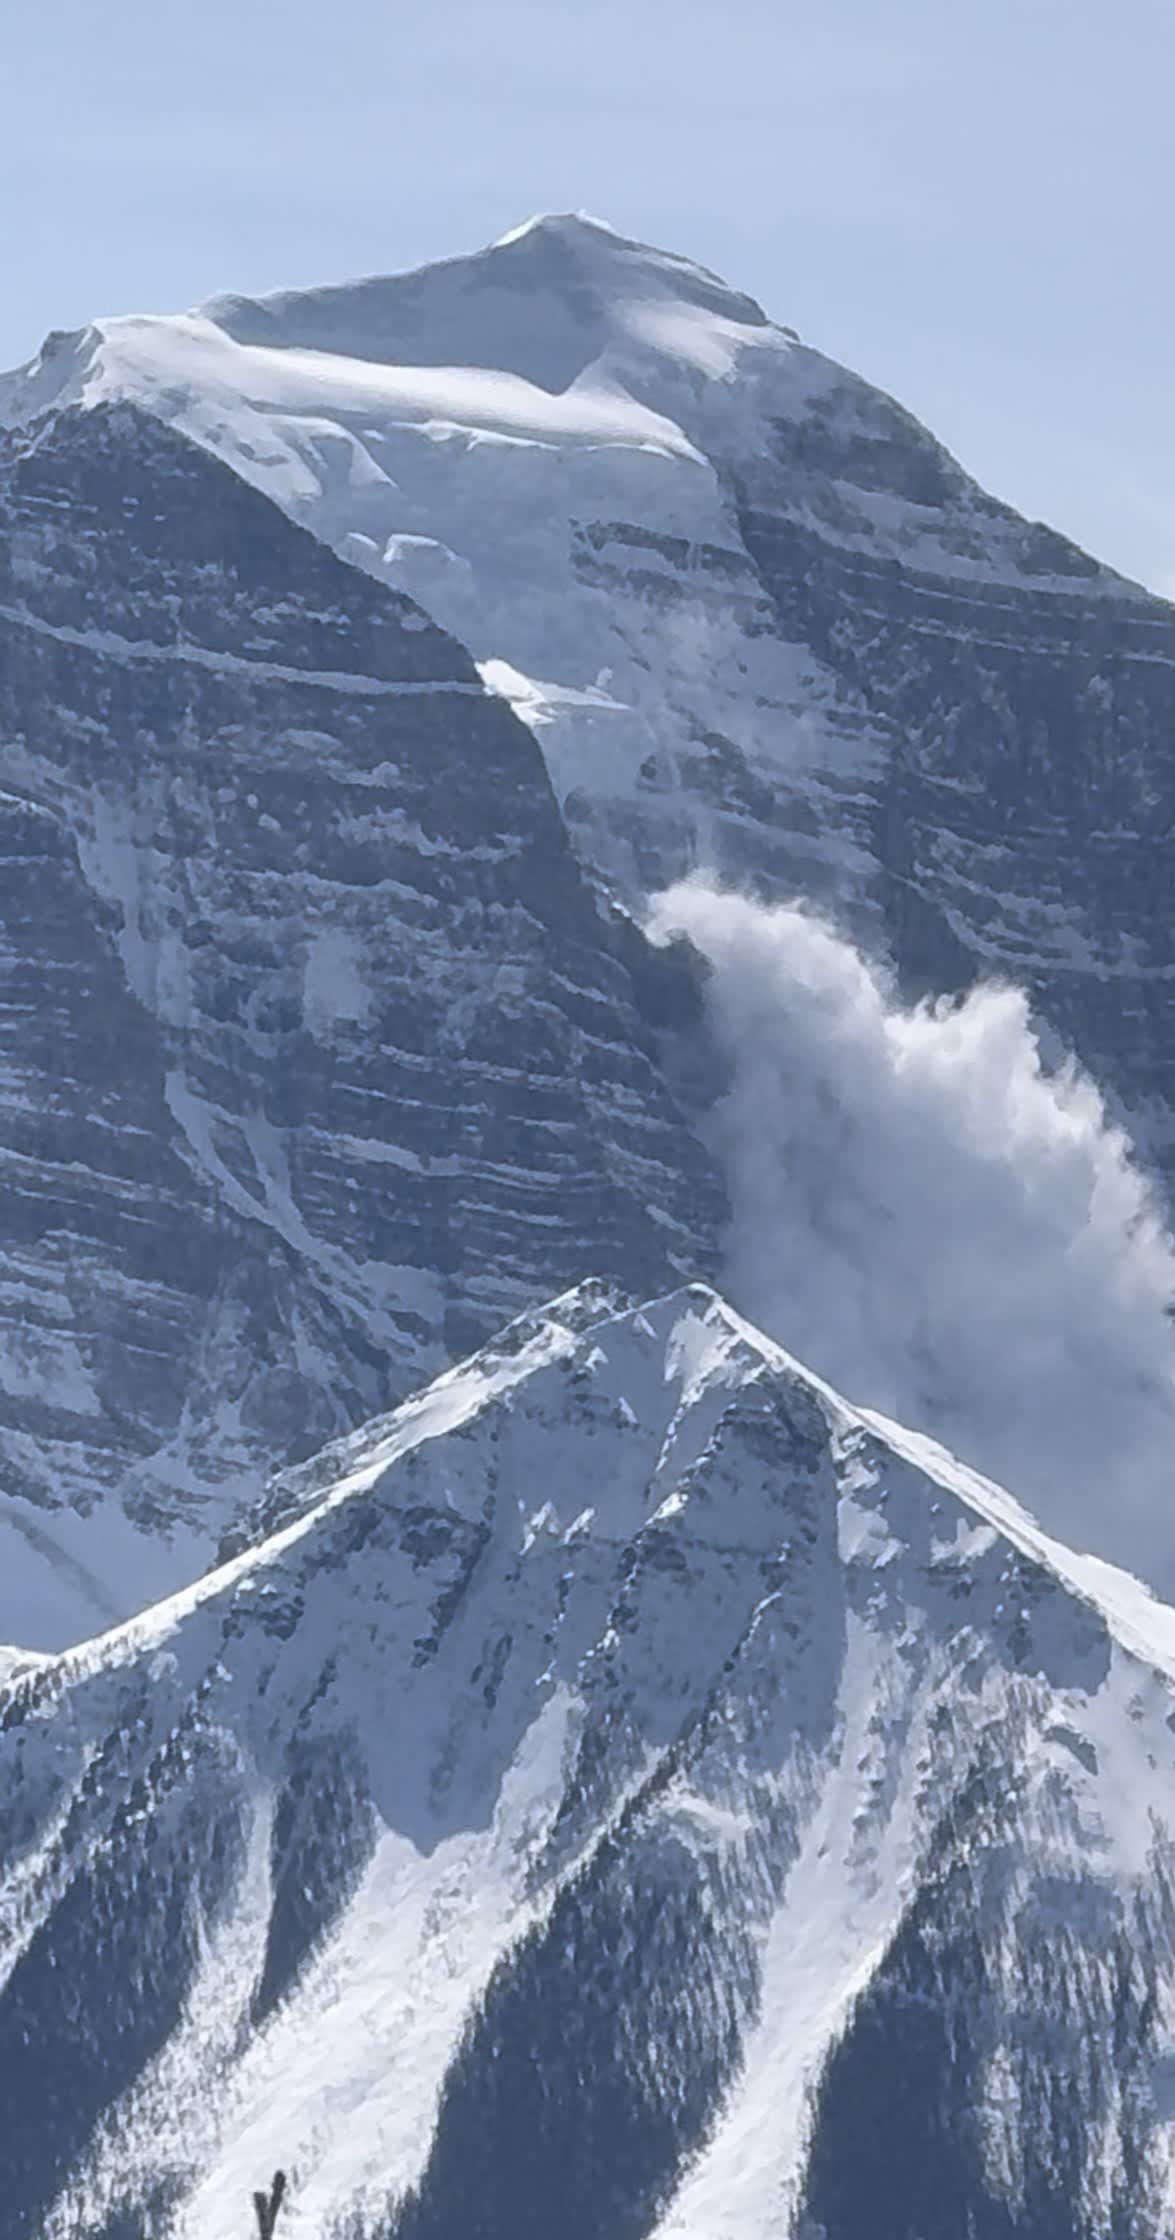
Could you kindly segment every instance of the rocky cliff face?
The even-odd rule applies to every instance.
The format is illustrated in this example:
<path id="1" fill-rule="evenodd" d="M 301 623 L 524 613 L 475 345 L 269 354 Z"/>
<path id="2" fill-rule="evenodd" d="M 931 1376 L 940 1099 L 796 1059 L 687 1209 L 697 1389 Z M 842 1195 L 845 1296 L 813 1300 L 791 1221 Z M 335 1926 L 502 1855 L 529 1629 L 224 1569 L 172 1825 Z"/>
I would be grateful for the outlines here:
<path id="1" fill-rule="evenodd" d="M 765 452 L 735 467 L 742 530 L 785 633 L 809 643 L 886 738 L 884 761 L 870 815 L 888 941 L 908 983 L 923 992 L 956 989 L 982 973 L 1011 978 L 1031 989 L 1042 1017 L 1119 1099 L 1151 1153 L 1170 1164 L 1173 1096 L 1165 990 L 1171 981 L 1170 846 L 1175 779 L 1175 609 L 1108 574 L 1058 537 L 986 499 L 906 415 L 876 399 L 867 436 L 851 442 L 834 425 L 774 423 Z"/>
<path id="2" fill-rule="evenodd" d="M 645 1011 L 662 1000 L 639 938 L 602 918 L 569 849 L 532 736 L 482 684 L 468 656 L 409 602 L 348 569 L 216 461 L 132 407 L 62 415 L 33 437 L 13 436 L 0 460 L 0 770 L 5 866 L 0 922 L 4 959 L 0 1286 L 0 1467 L 12 1589 L 0 1607 L 0 1636 L 44 1643 L 131 1609 L 199 1563 L 259 1473 L 373 1413 L 521 1305 L 593 1265 L 627 1282 L 704 1264 L 719 1213 L 715 1187 L 656 1070 Z"/>
<path id="3" fill-rule="evenodd" d="M 130 1628 L 10 1680 L 0 1733 L 5 1945 L 0 2027 L 7 2095 L 0 2232 L 218 2240 L 276 2164 L 290 2172 L 289 2240 L 348 2233 L 397 2240 L 550 2232 L 710 2240 L 784 2233 L 914 2240 L 943 2226 L 996 2237 L 1156 2235 L 1170 2231 L 1175 1952 L 1170 1805 L 1175 1651 L 1168 1615 L 1119 1576 L 1050 1545 L 1008 1498 L 907 1434 L 857 1414 L 698 1288 L 634 1312 L 588 1290 L 565 1300 L 274 1489 L 261 1545 Z"/>

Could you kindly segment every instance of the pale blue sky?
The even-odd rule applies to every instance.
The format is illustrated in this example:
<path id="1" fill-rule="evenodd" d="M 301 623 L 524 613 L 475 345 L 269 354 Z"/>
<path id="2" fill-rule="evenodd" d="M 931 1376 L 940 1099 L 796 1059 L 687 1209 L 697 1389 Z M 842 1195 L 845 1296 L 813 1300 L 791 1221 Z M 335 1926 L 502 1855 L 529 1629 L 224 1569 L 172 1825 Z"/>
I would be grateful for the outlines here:
<path id="1" fill-rule="evenodd" d="M 60 0 L 42 9 L 9 1 L 0 28 L 1 367 L 32 354 L 45 330 L 110 310 L 179 308 L 223 288 L 253 290 L 397 267 L 480 244 L 538 209 L 585 208 L 620 228 L 709 262 L 814 342 L 894 390 L 994 489 L 1175 596 L 1175 441 L 1168 391 L 1175 330 L 1175 5 L 1165 0 L 887 0 L 396 0 L 102 0 Z"/>

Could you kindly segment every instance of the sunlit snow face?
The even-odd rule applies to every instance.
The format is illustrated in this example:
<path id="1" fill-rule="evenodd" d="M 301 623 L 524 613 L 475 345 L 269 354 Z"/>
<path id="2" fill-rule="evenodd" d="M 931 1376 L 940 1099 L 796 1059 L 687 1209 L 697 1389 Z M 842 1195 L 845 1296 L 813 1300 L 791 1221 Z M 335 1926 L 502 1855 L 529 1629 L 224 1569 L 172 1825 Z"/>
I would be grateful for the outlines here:
<path id="1" fill-rule="evenodd" d="M 728 1241 L 728 1284 L 737 1305 L 856 1399 L 933 1430 L 970 1461 L 1015 1488 L 1056 1532 L 1170 1586 L 1175 1573 L 1170 1487 L 1175 1457 L 1175 1354 L 1168 1317 L 1175 1290 L 1175 1252 L 1123 1134 L 1110 1124 L 1098 1091 L 1072 1067 L 1046 1072 L 1022 992 L 981 986 L 959 1003 L 906 1007 L 852 946 L 800 908 L 770 908 L 691 882 L 658 897 L 650 917 L 655 939 L 685 933 L 710 962 L 710 1021 L 730 1066 L 729 1088 L 713 1115 L 713 1138 L 725 1166 L 734 1211 Z"/>

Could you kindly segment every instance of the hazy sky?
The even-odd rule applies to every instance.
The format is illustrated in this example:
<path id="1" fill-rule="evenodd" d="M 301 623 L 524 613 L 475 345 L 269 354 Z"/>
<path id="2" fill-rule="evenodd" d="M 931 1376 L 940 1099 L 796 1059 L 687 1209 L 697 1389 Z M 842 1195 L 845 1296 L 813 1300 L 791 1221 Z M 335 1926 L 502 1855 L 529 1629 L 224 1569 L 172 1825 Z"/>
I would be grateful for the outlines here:
<path id="1" fill-rule="evenodd" d="M 179 308 L 225 288 L 249 290 L 398 267 L 479 244 L 539 209 L 584 208 L 625 231 L 689 253 L 756 294 L 772 314 L 897 393 L 989 486 L 1175 598 L 1175 445 L 1167 388 L 1175 338 L 1175 4 L 1164 0 L 882 0 L 308 0 L 206 0 L 184 9 L 150 0 L 58 0 L 51 9 L 9 3 L 0 22 L 0 204 L 4 242 L 0 366 L 31 356 L 45 331 L 112 310 Z"/>

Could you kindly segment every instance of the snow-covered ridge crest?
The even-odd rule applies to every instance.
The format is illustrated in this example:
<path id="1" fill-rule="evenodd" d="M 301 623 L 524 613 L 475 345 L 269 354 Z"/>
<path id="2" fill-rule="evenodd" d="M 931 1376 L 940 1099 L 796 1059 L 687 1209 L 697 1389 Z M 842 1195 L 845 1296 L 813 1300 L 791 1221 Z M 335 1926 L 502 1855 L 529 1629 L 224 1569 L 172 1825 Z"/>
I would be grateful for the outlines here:
<path id="1" fill-rule="evenodd" d="M 744 1389 L 778 1381 L 811 1397 L 838 1448 L 869 1435 L 913 1466 L 1096 1610 L 1112 1635 L 1175 1682 L 1175 1609 L 1130 1573 L 1048 1533 L 1016 1495 L 961 1461 L 939 1441 L 848 1399 L 704 1283 L 691 1283 L 662 1299 L 634 1307 L 603 1282 L 588 1281 L 538 1311 L 522 1315 L 489 1345 L 446 1372 L 390 1414 L 327 1446 L 307 1463 L 279 1473 L 253 1517 L 242 1518 L 229 1537 L 238 1551 L 192 1586 L 71 1653 L 83 1664 L 123 1640 L 132 1651 L 321 1527 L 336 1509 L 393 1481 L 396 1468 L 437 1441 L 474 1431 L 487 1411 L 513 1407 L 516 1390 L 550 1384 L 559 1391 L 573 1373 L 594 1393 L 613 1395 L 618 1426 L 645 1442 L 658 1426 L 656 1475 L 682 1461 L 675 1439 L 688 1419 L 694 1442 L 705 1432 L 711 1413 Z M 590 1510 L 571 1515 L 566 1487 L 560 1488 L 542 1521 L 545 1530 L 561 1518 L 575 1536 L 627 1537 L 652 1510 L 623 1475 L 609 1482 Z M 470 1493 L 446 1476 L 444 1506 L 471 1519 L 483 1511 L 484 1489 L 475 1467 Z"/>
<path id="2" fill-rule="evenodd" d="M 317 289 L 286 291 L 258 298 L 219 296 L 203 307 L 204 314 L 237 340 L 279 348 L 319 349 L 394 364 L 494 366 L 555 394 L 568 390 L 608 353 L 632 345 L 712 371 L 748 342 L 783 339 L 759 305 L 690 259 L 636 241 L 583 214 L 540 215 L 480 251 L 399 275 L 363 279 Z"/>
<path id="3" fill-rule="evenodd" d="M 655 360 L 664 359 L 663 380 L 677 363 L 707 374 L 729 371 L 740 348 L 758 342 L 777 348 L 796 339 L 773 326 L 756 303 L 692 261 L 627 239 L 595 220 L 567 216 L 536 218 L 484 250 L 408 272 L 262 296 L 222 295 L 182 315 L 110 317 L 72 335 L 52 334 L 30 365 L 0 382 L 0 419 L 16 425 L 52 403 L 87 401 L 149 380 L 153 355 L 179 378 L 216 380 L 220 338 L 222 382 L 264 383 L 266 359 L 234 358 L 228 346 L 291 357 L 285 395 L 292 403 L 300 383 L 325 395 L 333 381 L 342 404 L 350 359 L 358 404 L 378 368 L 400 380 L 382 391 L 387 402 L 433 403 L 459 420 L 458 373 L 465 369 L 470 425 L 493 422 L 491 378 L 507 425 L 525 389 L 542 391 L 550 401 L 576 391 L 584 417 L 580 433 L 592 435 L 592 390 L 629 387 L 636 428 L 640 403 L 654 411 Z M 561 418 L 550 405 L 552 434 L 574 434 L 576 406 L 569 404 Z M 426 374 L 449 377 L 430 390 Z M 540 421 L 544 407 L 533 399 L 529 409 Z M 319 368 L 301 362 L 308 357 L 331 361 Z M 269 368 L 272 381 L 282 381 L 276 360 Z"/>
<path id="4" fill-rule="evenodd" d="M 937 2000 L 968 1999 L 973 2031 L 938 2067 L 938 2092 L 981 2118 L 963 2205 L 1004 2201 L 1057 2139 L 1088 2139 L 1060 2173 L 1072 2232 L 1094 2235 L 1104 2185 L 1134 2186 L 1141 2232 L 1164 2167 L 1170 2120 L 1161 2080 L 1175 2044 L 1175 1950 L 1163 1929 L 1175 1694 L 1171 1613 L 1044 1537 L 1014 1502 L 925 1443 L 854 1410 L 700 1286 L 627 1309 L 591 1286 L 528 1319 L 407 1405 L 275 1487 L 260 1542 L 160 1609 L 13 1682 L 0 1702 L 3 1954 L 0 2047 L 14 2095 L 0 2161 L 13 2232 L 56 2237 L 144 2220 L 178 2240 L 214 2240 L 266 2169 L 289 2168 L 293 2240 L 349 2231 L 412 2240 L 461 2231 L 470 2184 L 489 2240 L 540 2227 L 553 2184 L 607 2187 L 626 2230 L 768 2239 L 803 2212 L 828 2225 L 844 2065 L 861 2017 L 881 2014 L 927 1921 L 940 1938 Z M 1116 2057 L 1099 2009 L 1120 1995 L 1105 1909 L 1148 1921 L 1144 2019 Z M 1091 2037 L 1070 2070 L 1024 2021 L 1025 1969 L 1058 1968 L 1057 2029 Z M 893 2072 L 885 2054 L 854 2085 L 858 2102 Z M 980 1952 L 958 1940 L 960 1876 Z M 840 2204 L 845 2240 L 869 2230 Z"/>

